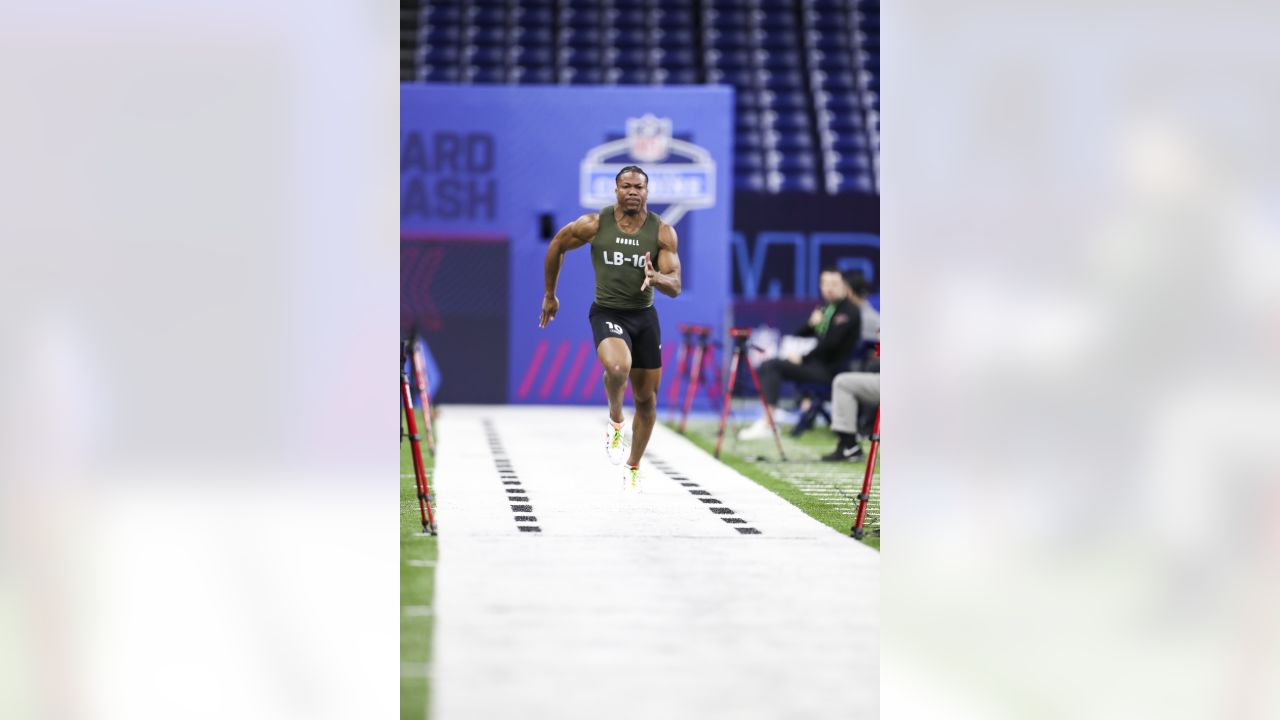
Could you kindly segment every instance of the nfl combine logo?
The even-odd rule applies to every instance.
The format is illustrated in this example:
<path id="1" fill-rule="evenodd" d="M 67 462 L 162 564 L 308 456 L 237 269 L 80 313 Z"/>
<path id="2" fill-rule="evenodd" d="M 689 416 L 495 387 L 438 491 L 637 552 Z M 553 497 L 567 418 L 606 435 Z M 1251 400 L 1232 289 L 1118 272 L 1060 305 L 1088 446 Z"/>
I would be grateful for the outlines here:
<path id="1" fill-rule="evenodd" d="M 580 200 L 584 208 L 596 209 L 616 202 L 615 179 L 617 172 L 627 165 L 641 163 L 649 178 L 649 205 L 669 224 L 673 225 L 690 209 L 714 207 L 716 168 L 709 152 L 705 148 L 673 137 L 673 120 L 646 114 L 638 118 L 628 118 L 625 124 L 626 138 L 604 143 L 588 150 L 581 164 Z M 660 213 L 655 206 L 666 206 Z"/>

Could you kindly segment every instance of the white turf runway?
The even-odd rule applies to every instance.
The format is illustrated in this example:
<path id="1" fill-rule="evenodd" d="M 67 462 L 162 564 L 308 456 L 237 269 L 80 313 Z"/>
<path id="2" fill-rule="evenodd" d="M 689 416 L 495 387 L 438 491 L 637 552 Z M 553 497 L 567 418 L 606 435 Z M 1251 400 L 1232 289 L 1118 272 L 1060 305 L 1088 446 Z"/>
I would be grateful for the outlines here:
<path id="1" fill-rule="evenodd" d="M 622 492 L 620 467 L 609 464 L 603 451 L 604 408 L 448 406 L 438 416 L 439 453 L 434 477 L 440 538 L 436 583 L 431 708 L 433 720 L 508 718 L 569 720 L 755 718 L 772 720 L 877 717 L 879 678 L 879 558 L 876 552 L 821 524 L 664 427 L 656 427 L 642 466 L 646 477 L 640 494 Z"/>

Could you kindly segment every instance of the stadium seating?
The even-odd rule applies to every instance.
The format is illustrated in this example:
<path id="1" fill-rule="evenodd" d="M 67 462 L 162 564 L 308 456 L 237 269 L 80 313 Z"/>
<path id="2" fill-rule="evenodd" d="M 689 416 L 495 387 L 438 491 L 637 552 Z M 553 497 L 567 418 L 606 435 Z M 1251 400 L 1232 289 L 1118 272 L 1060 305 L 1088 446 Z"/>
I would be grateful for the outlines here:
<path id="1" fill-rule="evenodd" d="M 878 192 L 879 137 L 879 0 L 401 0 L 401 82 L 642 85 L 727 84 L 736 89 L 735 186 L 742 190 L 821 192 Z"/>

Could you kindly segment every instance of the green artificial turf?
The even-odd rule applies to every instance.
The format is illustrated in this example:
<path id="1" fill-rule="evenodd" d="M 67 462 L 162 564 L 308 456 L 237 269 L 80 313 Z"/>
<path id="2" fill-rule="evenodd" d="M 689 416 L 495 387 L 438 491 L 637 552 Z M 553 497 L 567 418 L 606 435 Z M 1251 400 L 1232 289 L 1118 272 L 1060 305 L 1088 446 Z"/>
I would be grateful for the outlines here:
<path id="1" fill-rule="evenodd" d="M 731 421 L 726 429 L 720 455 L 721 461 L 788 501 L 813 518 L 847 535 L 855 522 L 857 498 L 864 478 L 865 462 L 824 462 L 818 459 L 836 447 L 836 436 L 826 427 L 813 428 L 796 439 L 789 436 L 789 427 L 782 426 L 781 437 L 787 460 L 780 463 L 777 445 L 772 437 L 762 440 L 737 440 L 736 434 L 743 424 Z M 862 542 L 878 550 L 880 546 L 879 471 L 877 467 L 873 480 Z M 686 437 L 709 453 L 714 453 L 719 425 L 718 421 L 691 421 L 686 426 Z M 869 450 L 869 443 L 863 442 L 864 451 Z M 674 431 L 675 423 L 667 423 Z"/>
<path id="2" fill-rule="evenodd" d="M 421 720 L 426 717 L 430 688 L 430 668 L 433 619 L 431 615 L 408 615 L 403 607 L 433 607 L 435 563 L 437 559 L 437 537 L 424 535 L 416 490 L 410 444 L 407 439 L 401 443 L 400 458 L 401 477 L 400 488 L 401 656 L 401 684 L 400 697 L 401 719 Z M 429 481 L 434 467 L 434 459 L 423 441 L 421 449 Z M 422 420 L 419 412 L 418 423 L 422 432 Z M 436 490 L 432 487 L 432 499 L 434 504 Z"/>

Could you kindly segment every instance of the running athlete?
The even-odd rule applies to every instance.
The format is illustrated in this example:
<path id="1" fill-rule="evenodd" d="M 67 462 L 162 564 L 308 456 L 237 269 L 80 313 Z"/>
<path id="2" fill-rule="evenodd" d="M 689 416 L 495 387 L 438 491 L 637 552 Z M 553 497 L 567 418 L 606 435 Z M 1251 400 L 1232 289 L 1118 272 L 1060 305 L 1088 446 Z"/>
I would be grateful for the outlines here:
<path id="1" fill-rule="evenodd" d="M 556 315 L 560 306 L 555 291 L 565 252 L 590 243 L 595 277 L 595 299 L 589 311 L 589 319 L 600 362 L 605 370 L 603 379 L 608 400 L 609 422 L 605 429 L 605 450 L 611 462 L 618 465 L 627 456 L 623 477 L 624 488 L 639 488 L 639 465 L 657 417 L 656 399 L 661 376 L 660 326 L 653 304 L 653 289 L 673 298 L 681 293 L 681 270 L 675 229 L 647 209 L 648 175 L 636 165 L 621 169 L 615 179 L 616 204 L 582 216 L 560 229 L 552 240 L 545 259 L 545 289 L 539 325 L 543 329 Z M 634 414 L 629 445 L 624 433 L 623 394 L 629 378 L 634 400 Z"/>

